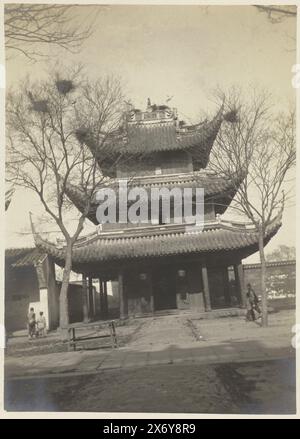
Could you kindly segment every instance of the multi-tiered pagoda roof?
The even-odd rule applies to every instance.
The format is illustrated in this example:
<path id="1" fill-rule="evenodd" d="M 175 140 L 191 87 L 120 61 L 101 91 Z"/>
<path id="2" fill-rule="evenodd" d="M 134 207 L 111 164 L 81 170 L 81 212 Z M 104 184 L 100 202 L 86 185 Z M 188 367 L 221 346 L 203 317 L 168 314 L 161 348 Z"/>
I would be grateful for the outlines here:
<path id="1" fill-rule="evenodd" d="M 80 272 L 86 271 L 87 265 L 94 266 L 128 260 L 164 257 L 179 255 L 201 255 L 205 256 L 238 252 L 240 260 L 258 250 L 258 232 L 254 227 L 246 224 L 223 222 L 219 216 L 227 209 L 244 177 L 243 174 L 229 180 L 206 170 L 211 150 L 223 122 L 235 122 L 235 112 L 224 114 L 223 105 L 210 121 L 206 120 L 195 125 L 185 125 L 178 120 L 177 111 L 166 106 L 154 106 L 148 105 L 147 111 L 131 110 L 124 115 L 124 123 L 117 131 L 106 136 L 102 139 L 100 148 L 91 131 L 85 128 L 78 130 L 77 137 L 88 145 L 97 159 L 102 174 L 107 177 L 105 184 L 113 188 L 118 182 L 118 169 L 122 168 L 122 163 L 126 161 L 127 169 L 136 165 L 137 159 L 151 163 L 154 157 L 163 157 L 164 160 L 179 151 L 184 152 L 189 159 L 191 166 L 185 171 L 146 175 L 134 175 L 130 180 L 130 187 L 142 187 L 149 191 L 152 187 L 182 188 L 187 187 L 204 187 L 205 204 L 214 203 L 214 217 L 207 220 L 202 231 L 187 233 L 184 225 L 173 224 L 153 225 L 98 231 L 77 241 L 73 250 L 73 269 Z M 63 244 L 59 246 L 46 240 L 35 234 L 37 246 L 51 255 L 60 266 L 64 264 L 65 248 Z M 78 187 L 67 184 L 67 195 L 77 208 L 82 212 L 86 205 L 85 195 Z M 281 223 L 279 216 L 267 229 L 265 243 L 276 233 Z M 97 203 L 92 200 L 88 218 L 97 225 L 96 213 Z"/>

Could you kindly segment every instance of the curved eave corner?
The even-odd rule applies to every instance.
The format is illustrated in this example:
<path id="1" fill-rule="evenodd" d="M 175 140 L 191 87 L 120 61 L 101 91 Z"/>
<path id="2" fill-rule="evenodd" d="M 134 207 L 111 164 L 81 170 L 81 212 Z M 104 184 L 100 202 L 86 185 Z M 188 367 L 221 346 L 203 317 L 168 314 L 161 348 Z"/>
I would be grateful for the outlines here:
<path id="1" fill-rule="evenodd" d="M 91 237 L 76 244 L 73 251 L 73 266 L 78 268 L 82 264 L 90 264 L 107 263 L 120 260 L 131 259 L 161 257 L 165 257 L 177 255 L 200 254 L 213 254 L 219 252 L 232 252 L 239 251 L 243 258 L 255 253 L 258 249 L 258 234 L 256 229 L 249 231 L 248 230 L 234 227 L 222 227 L 217 230 L 209 230 L 198 233 L 184 234 L 186 233 L 169 233 L 151 236 L 141 236 L 123 237 L 120 234 L 114 237 L 100 235 Z M 35 240 L 36 246 L 52 257 L 57 264 L 63 266 L 64 260 L 65 247 L 58 247 L 54 244 L 42 238 L 39 234 L 35 233 Z M 277 232 L 281 225 L 281 218 L 276 217 L 268 228 L 266 234 L 264 241 L 265 246 Z"/>
<path id="2" fill-rule="evenodd" d="M 224 119 L 223 113 L 224 107 L 222 105 L 215 117 L 210 121 L 206 123 L 200 125 L 196 127 L 194 131 L 185 133 L 180 133 L 178 141 L 182 148 L 184 150 L 188 151 L 191 155 L 193 160 L 194 170 L 197 171 L 201 169 L 206 167 L 209 161 L 210 153 L 222 123 Z"/>
<path id="3" fill-rule="evenodd" d="M 209 175 L 204 179 L 195 177 L 194 181 L 191 180 L 191 185 L 197 184 L 201 187 L 204 187 L 206 202 L 213 200 L 215 201 L 216 213 L 223 214 L 234 197 L 237 191 L 239 186 L 244 178 L 244 174 L 234 182 L 231 180 L 227 180 L 223 177 L 217 178 L 214 176 L 212 181 Z M 84 194 L 77 186 L 67 183 L 66 186 L 66 193 L 71 202 L 75 205 L 78 210 L 82 213 L 85 207 Z M 96 225 L 99 224 L 96 217 L 96 212 L 98 204 L 92 201 L 89 213 L 87 218 Z M 170 186 L 174 187 L 176 186 L 181 187 L 181 182 L 175 183 Z M 139 184 L 143 187 L 142 183 Z"/>
<path id="4" fill-rule="evenodd" d="M 214 118 L 210 121 L 191 126 L 187 126 L 179 129 L 177 129 L 174 124 L 171 128 L 172 136 L 170 132 L 170 138 L 175 138 L 171 141 L 169 140 L 167 146 L 162 147 L 159 141 L 153 141 L 152 146 L 143 151 L 138 150 L 136 146 L 131 145 L 130 137 L 125 127 L 123 134 L 120 129 L 108 136 L 101 149 L 101 154 L 97 145 L 91 133 L 83 129 L 77 130 L 77 136 L 79 140 L 87 145 L 97 160 L 99 167 L 105 176 L 116 177 L 116 164 L 121 162 L 130 160 L 130 156 L 134 160 L 138 157 L 148 156 L 156 152 L 165 151 L 181 150 L 189 152 L 193 159 L 195 171 L 206 167 L 208 163 L 211 150 L 220 128 L 223 121 L 234 122 L 234 118 L 227 118 L 232 112 L 224 114 L 224 103 L 218 111 Z"/>
<path id="5" fill-rule="evenodd" d="M 70 201 L 72 202 L 79 211 L 79 212 L 83 213 L 83 212 L 85 208 L 85 194 L 76 186 L 69 183 L 67 183 L 65 187 L 65 192 Z M 88 219 L 96 225 L 98 225 L 98 221 L 96 219 L 96 206 L 92 203 L 91 202 L 91 207 L 87 216 Z"/>

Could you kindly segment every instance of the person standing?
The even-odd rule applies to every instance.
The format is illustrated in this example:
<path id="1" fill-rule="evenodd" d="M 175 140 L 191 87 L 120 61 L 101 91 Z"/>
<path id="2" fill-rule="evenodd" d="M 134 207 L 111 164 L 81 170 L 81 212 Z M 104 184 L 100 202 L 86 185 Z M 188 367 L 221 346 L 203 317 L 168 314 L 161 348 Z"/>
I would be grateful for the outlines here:
<path id="1" fill-rule="evenodd" d="M 246 316 L 246 321 L 254 321 L 255 319 L 255 315 L 253 307 L 253 302 L 252 302 L 250 293 L 247 290 L 246 295 L 246 311 L 247 309 Z"/>
<path id="2" fill-rule="evenodd" d="M 30 308 L 29 312 L 28 313 L 28 338 L 31 339 L 33 338 L 36 333 L 36 316 L 34 310 L 34 308 Z"/>
<path id="3" fill-rule="evenodd" d="M 46 320 L 45 316 L 44 316 L 42 311 L 41 311 L 37 320 L 37 335 L 40 337 L 44 337 L 46 334 Z"/>
<path id="4" fill-rule="evenodd" d="M 256 311 L 260 316 L 261 312 L 259 305 L 259 300 L 257 296 L 250 283 L 247 284 L 246 301 L 246 307 L 247 309 L 246 320 L 252 320 L 252 321 L 256 320 L 255 311 Z"/>

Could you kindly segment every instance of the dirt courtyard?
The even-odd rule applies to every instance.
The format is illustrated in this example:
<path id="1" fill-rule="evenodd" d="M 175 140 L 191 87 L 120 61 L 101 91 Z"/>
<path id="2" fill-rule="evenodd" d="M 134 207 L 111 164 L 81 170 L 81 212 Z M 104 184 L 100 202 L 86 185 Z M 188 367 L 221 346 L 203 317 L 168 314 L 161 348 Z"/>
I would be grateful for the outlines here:
<path id="1" fill-rule="evenodd" d="M 269 327 L 261 328 L 259 322 L 245 322 L 244 316 L 208 319 L 200 319 L 196 314 L 184 313 L 133 319 L 123 322 L 117 326 L 118 343 L 120 348 L 124 348 L 136 351 L 156 351 L 163 350 L 170 346 L 181 348 L 189 346 L 193 348 L 232 343 L 240 343 L 247 342 L 271 346 L 278 348 L 291 346 L 292 328 L 295 322 L 295 310 L 285 310 L 269 315 Z M 67 352 L 67 345 L 61 341 L 60 336 L 56 331 L 52 332 L 46 337 L 42 339 L 36 339 L 29 341 L 25 330 L 21 333 L 9 339 L 6 349 L 6 358 L 27 358 L 54 353 Z M 94 349 L 107 347 L 107 343 L 98 340 L 94 342 L 88 342 L 80 345 L 78 349 Z"/>

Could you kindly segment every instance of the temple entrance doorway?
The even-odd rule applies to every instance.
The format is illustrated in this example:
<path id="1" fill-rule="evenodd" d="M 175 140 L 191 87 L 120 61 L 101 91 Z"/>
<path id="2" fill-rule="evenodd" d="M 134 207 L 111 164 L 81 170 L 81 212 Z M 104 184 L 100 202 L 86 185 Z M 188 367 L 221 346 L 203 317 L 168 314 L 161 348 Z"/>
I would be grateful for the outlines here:
<path id="1" fill-rule="evenodd" d="M 175 273 L 173 267 L 163 266 L 153 271 L 153 287 L 154 305 L 154 309 L 156 310 L 177 309 L 176 298 L 176 294 Z"/>
<path id="2" fill-rule="evenodd" d="M 237 284 L 233 267 L 221 267 L 217 268 L 208 268 L 209 284 L 210 293 L 211 309 L 222 309 L 224 308 L 240 306 L 241 301 L 238 292 Z"/>

